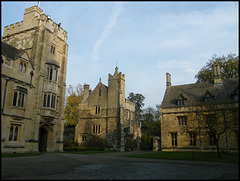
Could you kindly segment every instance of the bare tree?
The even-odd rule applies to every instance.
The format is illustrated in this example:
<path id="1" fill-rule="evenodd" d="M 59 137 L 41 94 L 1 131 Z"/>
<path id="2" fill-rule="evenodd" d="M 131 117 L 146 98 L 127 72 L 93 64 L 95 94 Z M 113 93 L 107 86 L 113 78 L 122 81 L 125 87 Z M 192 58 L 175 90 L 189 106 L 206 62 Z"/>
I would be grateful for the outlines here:
<path id="1" fill-rule="evenodd" d="M 187 125 L 184 127 L 182 127 L 182 131 L 189 133 L 193 132 L 197 134 L 200 143 L 200 147 L 202 147 L 202 144 L 201 135 L 208 135 L 209 137 L 210 145 L 214 146 L 215 145 L 217 149 L 218 157 L 219 158 L 221 158 L 219 144 L 219 142 L 221 135 L 225 134 L 226 138 L 226 142 L 227 148 L 228 149 L 227 129 L 228 130 L 235 130 L 238 134 L 238 118 L 236 112 L 236 108 L 232 107 L 222 106 L 214 104 L 207 103 L 203 103 L 192 107 L 192 109 L 187 115 Z"/>

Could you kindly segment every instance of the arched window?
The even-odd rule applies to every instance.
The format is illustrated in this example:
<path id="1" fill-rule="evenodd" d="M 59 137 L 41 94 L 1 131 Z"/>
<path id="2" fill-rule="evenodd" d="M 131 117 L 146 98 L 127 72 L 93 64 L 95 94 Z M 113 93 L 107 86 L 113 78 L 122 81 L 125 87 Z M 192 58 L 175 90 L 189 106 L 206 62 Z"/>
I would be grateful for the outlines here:
<path id="1" fill-rule="evenodd" d="M 23 68 L 23 72 L 26 72 L 26 64 L 24 62 Z"/>
<path id="2" fill-rule="evenodd" d="M 23 63 L 21 61 L 20 66 L 20 71 L 22 71 L 23 67 Z"/>
<path id="3" fill-rule="evenodd" d="M 18 135 L 18 127 L 15 127 L 14 136 L 14 141 L 17 141 Z"/>
<path id="4" fill-rule="evenodd" d="M 20 87 L 18 87 L 17 90 L 14 91 L 13 100 L 13 106 L 20 107 L 24 107 L 24 101 L 26 96 L 27 90 L 27 89 Z"/>
<path id="5" fill-rule="evenodd" d="M 45 93 L 43 103 L 43 107 L 46 107 L 47 95 Z"/>
<path id="6" fill-rule="evenodd" d="M 58 71 L 56 67 L 54 70 L 53 79 L 55 81 L 57 81 L 57 75 Z"/>
<path id="7" fill-rule="evenodd" d="M 49 80 L 52 80 L 52 75 L 53 71 L 52 67 L 50 67 Z"/>
<path id="8" fill-rule="evenodd" d="M 9 141 L 18 141 L 19 137 L 19 130 L 20 126 L 18 125 L 11 125 L 9 133 Z"/>
<path id="9" fill-rule="evenodd" d="M 47 107 L 51 106 L 50 105 L 50 94 L 48 94 L 47 103 Z"/>
<path id="10" fill-rule="evenodd" d="M 9 141 L 12 141 L 13 133 L 13 126 L 11 126 L 9 134 Z"/>
<path id="11" fill-rule="evenodd" d="M 57 82 L 58 76 L 58 70 L 59 66 L 54 64 L 55 63 L 50 63 L 52 62 L 48 63 L 47 61 L 46 65 L 47 63 L 46 68 L 46 80 L 53 81 Z M 52 61 L 54 61 L 53 59 Z"/>

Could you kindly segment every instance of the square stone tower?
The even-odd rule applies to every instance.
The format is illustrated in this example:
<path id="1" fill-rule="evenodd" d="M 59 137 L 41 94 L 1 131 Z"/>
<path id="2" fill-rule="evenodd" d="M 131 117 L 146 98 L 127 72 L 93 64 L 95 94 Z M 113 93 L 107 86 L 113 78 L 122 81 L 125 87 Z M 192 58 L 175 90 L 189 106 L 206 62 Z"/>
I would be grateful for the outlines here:
<path id="1" fill-rule="evenodd" d="M 123 151 L 131 149 L 133 150 L 139 149 L 139 144 L 141 133 L 140 124 L 136 122 L 135 117 L 135 104 L 125 98 L 125 75 L 118 71 L 118 67 L 116 67 L 113 75 L 109 74 L 108 77 L 108 86 L 105 85 L 100 81 L 93 91 L 89 91 L 89 85 L 84 85 L 83 101 L 79 104 L 79 117 L 78 122 L 75 128 L 75 140 L 82 146 L 86 146 L 103 147 L 108 150 L 112 150 Z M 138 143 L 135 148 L 129 148 L 129 144 L 128 144 L 131 139 L 136 139 Z"/>
<path id="2" fill-rule="evenodd" d="M 2 106 L 4 103 L 4 110 L 1 114 L 2 118 L 2 152 L 31 152 L 44 151 L 48 152 L 63 151 L 64 110 L 67 62 L 68 53 L 67 32 L 58 24 L 52 21 L 51 17 L 41 13 L 44 11 L 37 6 L 25 9 L 23 21 L 5 27 L 2 42 L 16 49 L 20 52 L 24 52 L 25 57 L 19 57 L 15 59 L 11 59 L 11 57 L 2 55 L 4 62 L 2 64 L 2 96 L 5 96 L 5 101 L 2 100 Z M 23 99 L 24 103 L 23 107 L 13 104 L 14 100 L 14 91 L 20 87 L 28 90 Z M 18 125 L 18 129 L 17 133 L 18 139 L 14 140 L 10 140 L 11 135 L 16 133 L 14 125 Z M 4 60 L 12 62 L 8 66 Z M 7 48 L 5 54 L 11 54 Z M 26 71 L 21 71 L 24 64 Z M 22 94 L 18 93 L 17 96 Z"/>

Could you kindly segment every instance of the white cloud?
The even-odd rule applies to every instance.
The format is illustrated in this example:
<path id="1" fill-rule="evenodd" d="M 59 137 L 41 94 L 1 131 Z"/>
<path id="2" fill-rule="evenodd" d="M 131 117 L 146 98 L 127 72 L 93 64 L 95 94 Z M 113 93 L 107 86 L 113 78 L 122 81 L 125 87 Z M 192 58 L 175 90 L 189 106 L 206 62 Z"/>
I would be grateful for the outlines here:
<path id="1" fill-rule="evenodd" d="M 157 66 L 159 68 L 171 71 L 175 70 L 179 69 L 177 70 L 181 69 L 182 72 L 185 72 L 193 74 L 196 73 L 197 70 L 194 68 L 195 64 L 193 61 L 185 60 L 186 61 L 177 60 L 173 59 L 173 60 L 162 61 L 158 61 Z"/>
<path id="2" fill-rule="evenodd" d="M 105 26 L 99 38 L 95 43 L 93 48 L 91 56 L 94 64 L 96 65 L 98 60 L 99 60 L 99 49 L 104 40 L 106 39 L 109 34 L 111 29 L 115 24 L 120 13 L 123 9 L 123 4 L 121 3 L 116 3 L 113 8 L 110 16 L 108 24 Z"/>

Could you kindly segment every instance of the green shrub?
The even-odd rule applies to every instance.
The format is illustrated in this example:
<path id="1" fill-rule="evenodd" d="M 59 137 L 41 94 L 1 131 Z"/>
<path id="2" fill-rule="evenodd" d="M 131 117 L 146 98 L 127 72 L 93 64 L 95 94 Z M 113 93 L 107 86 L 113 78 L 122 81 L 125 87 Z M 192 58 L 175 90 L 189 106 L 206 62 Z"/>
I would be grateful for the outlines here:
<path id="1" fill-rule="evenodd" d="M 153 148 L 153 136 L 149 135 L 148 136 L 146 135 L 142 135 L 141 139 L 140 148 L 142 150 L 152 150 Z"/>
<path id="2" fill-rule="evenodd" d="M 101 149 L 97 147 L 80 147 L 75 146 L 71 147 L 64 147 L 64 151 L 73 152 L 77 152 L 92 151 L 100 151 Z"/>
<path id="3" fill-rule="evenodd" d="M 64 142 L 64 147 L 78 147 L 79 146 L 78 142 L 77 142 L 73 140 L 69 139 Z"/>
<path id="4" fill-rule="evenodd" d="M 127 138 L 126 141 L 125 147 L 126 151 L 134 151 L 138 149 L 138 140 L 136 139 L 131 138 Z"/>

